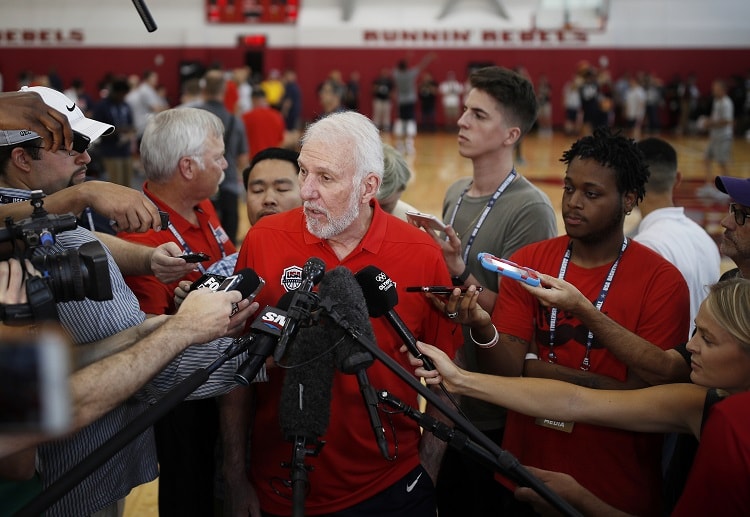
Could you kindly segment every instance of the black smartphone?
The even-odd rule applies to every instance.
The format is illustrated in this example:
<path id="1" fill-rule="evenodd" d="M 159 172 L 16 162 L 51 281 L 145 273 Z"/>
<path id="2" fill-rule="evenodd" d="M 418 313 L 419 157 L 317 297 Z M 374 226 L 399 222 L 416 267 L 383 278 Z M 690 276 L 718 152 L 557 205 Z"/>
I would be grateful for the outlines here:
<path id="1" fill-rule="evenodd" d="M 406 292 L 419 292 L 436 294 L 445 295 L 451 295 L 456 287 L 444 286 L 406 286 Z M 461 293 L 466 293 L 469 287 L 460 287 Z M 481 292 L 484 288 L 481 286 L 477 286 L 476 289 L 477 292 Z"/>
<path id="2" fill-rule="evenodd" d="M 159 210 L 158 212 L 160 217 L 161 227 L 162 229 L 166 229 L 169 225 L 169 215 L 167 212 Z"/>
<path id="3" fill-rule="evenodd" d="M 189 253 L 181 256 L 186 262 L 191 263 L 196 263 L 208 261 L 211 257 L 204 253 Z"/>

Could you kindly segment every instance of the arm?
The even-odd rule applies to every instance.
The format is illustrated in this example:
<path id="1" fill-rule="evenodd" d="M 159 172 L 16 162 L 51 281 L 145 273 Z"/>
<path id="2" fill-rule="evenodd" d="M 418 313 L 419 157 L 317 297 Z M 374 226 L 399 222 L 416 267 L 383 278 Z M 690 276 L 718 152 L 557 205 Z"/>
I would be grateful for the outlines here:
<path id="1" fill-rule="evenodd" d="M 142 340 L 126 350 L 106 358 L 74 373 L 71 379 L 71 393 L 74 404 L 74 417 L 77 429 L 87 424 L 116 406 L 145 384 L 171 361 L 177 355 L 191 345 L 208 342 L 227 333 L 234 324 L 230 315 L 233 309 L 232 304 L 240 302 L 241 294 L 237 292 L 211 292 L 207 290 L 198 290 L 187 297 L 178 312 L 165 323 Z"/>
<path id="2" fill-rule="evenodd" d="M 183 259 L 179 258 L 183 251 L 175 242 L 167 242 L 155 248 L 127 241 L 118 237 L 97 232 L 96 236 L 108 247 L 123 275 L 154 275 L 161 283 L 170 283 L 180 279 L 194 269 L 195 265 L 188 263 Z"/>
<path id="3" fill-rule="evenodd" d="M 629 331 L 601 312 L 570 283 L 548 275 L 540 274 L 543 283 L 537 288 L 522 284 L 526 290 L 535 296 L 546 306 L 555 306 L 576 316 L 588 327 L 616 358 L 628 366 L 631 371 L 649 385 L 663 384 L 670 382 L 689 382 L 690 368 L 680 354 L 673 350 L 664 350 Z"/>
<path id="4" fill-rule="evenodd" d="M 90 343 L 74 348 L 73 353 L 75 354 L 74 369 L 82 368 L 126 349 L 143 339 L 168 320 L 168 316 L 162 315 L 146 319 L 142 324 L 131 327 L 109 337 L 99 341 Z"/>
<path id="5" fill-rule="evenodd" d="M 430 432 L 423 432 L 419 447 L 420 462 L 430 476 L 434 484 L 437 484 L 438 475 L 443 457 L 448 443 L 440 439 Z M 450 426 L 454 423 L 448 419 L 445 415 L 428 403 L 425 410 L 426 414 Z M 438 390 L 434 385 L 432 390 L 449 408 L 453 403 L 442 390 Z M 459 349 L 455 357 L 456 364 L 465 364 L 464 360 L 463 349 Z"/>
<path id="6" fill-rule="evenodd" d="M 76 185 L 67 187 L 44 198 L 44 208 L 51 214 L 61 214 L 71 212 L 78 216 L 86 207 L 90 207 L 98 213 L 115 221 L 117 229 L 121 231 L 143 232 L 151 228 L 158 230 L 161 226 L 161 221 L 157 209 L 154 204 L 139 191 L 112 183 L 100 181 L 89 181 Z M 4 217 L 11 216 L 16 221 L 30 216 L 32 212 L 31 203 L 10 203 L 0 206 L 0 216 Z"/>
<path id="7" fill-rule="evenodd" d="M 416 374 L 423 377 L 428 384 L 435 384 L 442 380 L 449 391 L 476 398 L 534 417 L 542 417 L 556 420 L 581 422 L 639 432 L 684 432 L 699 436 L 706 388 L 691 384 L 671 384 L 655 386 L 637 390 L 595 390 L 556 380 L 522 377 L 507 377 L 468 372 L 458 367 L 439 349 L 420 342 L 418 346 L 421 351 L 433 359 L 437 372 L 417 368 Z M 421 365 L 421 361 L 413 360 L 412 364 Z"/>
<path id="8" fill-rule="evenodd" d="M 131 347 L 92 364 L 74 373 L 70 378 L 70 392 L 72 404 L 74 425 L 70 432 L 75 431 L 90 423 L 115 407 L 137 391 L 172 360 L 179 353 L 192 344 L 207 342 L 228 332 L 234 325 L 231 315 L 233 302 L 247 305 L 248 301 L 240 302 L 241 293 L 235 291 L 216 293 L 206 290 L 201 290 L 186 298 L 179 312 L 151 334 Z M 37 434 L 3 437 L 0 441 L 0 457 L 36 445 L 54 437 Z"/>
<path id="9" fill-rule="evenodd" d="M 0 129 L 12 130 L 17 129 L 30 129 L 42 137 L 44 148 L 50 152 L 56 152 L 59 148 L 72 149 L 73 133 L 67 117 L 45 103 L 36 92 L 7 92 L 0 94 Z"/>
<path id="10" fill-rule="evenodd" d="M 572 477 L 563 473 L 548 471 L 532 467 L 526 467 L 529 472 L 543 482 L 553 491 L 586 516 L 606 515 L 613 517 L 625 517 L 629 515 L 607 504 L 581 485 Z M 531 504 L 540 515 L 559 515 L 546 501 L 532 489 L 527 487 L 518 487 L 514 493 L 516 499 Z"/>
<path id="11" fill-rule="evenodd" d="M 250 447 L 250 431 L 252 423 L 252 415 L 254 411 L 254 388 L 250 387 L 239 387 L 219 398 L 220 429 L 223 448 L 223 460 L 222 465 L 228 504 L 228 512 L 224 515 L 260 517 L 260 507 L 256 492 L 248 478 L 246 463 L 247 453 Z"/>

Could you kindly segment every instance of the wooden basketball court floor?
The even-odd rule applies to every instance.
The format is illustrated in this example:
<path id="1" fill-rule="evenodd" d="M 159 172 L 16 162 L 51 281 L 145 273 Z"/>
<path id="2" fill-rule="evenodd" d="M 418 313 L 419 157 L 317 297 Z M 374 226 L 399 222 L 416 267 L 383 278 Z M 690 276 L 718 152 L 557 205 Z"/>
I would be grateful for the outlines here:
<path id="1" fill-rule="evenodd" d="M 438 132 L 419 134 L 416 141 L 416 153 L 406 158 L 414 175 L 402 198 L 422 211 L 441 216 L 442 200 L 447 187 L 459 178 L 472 175 L 471 162 L 459 155 L 455 133 Z M 678 154 L 678 165 L 683 177 L 683 182 L 676 190 L 676 204 L 686 207 L 688 215 L 701 224 L 718 241 L 723 231 L 719 223 L 727 210 L 727 201 L 698 197 L 695 190 L 704 183 L 703 155 L 707 142 L 707 136 L 676 136 L 663 134 L 646 136 L 658 136 L 673 144 Z M 576 138 L 556 132 L 548 137 L 534 133 L 525 136 L 521 146 L 523 163 L 516 163 L 517 170 L 541 189 L 549 196 L 558 216 L 558 227 L 561 234 L 565 232 L 560 214 L 564 164 L 558 161 L 564 151 L 568 149 Z M 125 517 L 158 517 L 157 480 L 133 490 L 126 500 Z M 729 168 L 731 176 L 750 178 L 750 142 L 737 138 L 733 145 L 732 162 Z M 238 235 L 244 235 L 249 225 L 245 213 L 244 201 L 239 211 L 242 216 Z M 634 227 L 641 218 L 635 210 L 626 221 L 626 229 Z M 726 258 L 721 266 L 723 270 L 733 266 Z M 384 140 L 392 143 L 389 135 L 384 135 Z M 718 174 L 718 169 L 714 165 L 713 174 Z"/>

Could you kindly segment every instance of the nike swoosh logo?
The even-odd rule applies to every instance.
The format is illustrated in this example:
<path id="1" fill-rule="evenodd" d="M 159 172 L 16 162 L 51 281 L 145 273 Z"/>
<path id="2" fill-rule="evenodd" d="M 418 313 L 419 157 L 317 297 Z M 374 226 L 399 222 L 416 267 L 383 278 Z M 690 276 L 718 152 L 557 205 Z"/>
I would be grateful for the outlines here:
<path id="1" fill-rule="evenodd" d="M 423 473 L 420 473 L 416 479 L 411 483 L 407 484 L 406 489 L 407 493 L 410 493 L 414 488 L 417 484 Z"/>
<path id="2" fill-rule="evenodd" d="M 66 108 L 69 112 L 73 112 L 75 109 L 75 104 L 74 104 L 70 106 L 66 106 Z"/>

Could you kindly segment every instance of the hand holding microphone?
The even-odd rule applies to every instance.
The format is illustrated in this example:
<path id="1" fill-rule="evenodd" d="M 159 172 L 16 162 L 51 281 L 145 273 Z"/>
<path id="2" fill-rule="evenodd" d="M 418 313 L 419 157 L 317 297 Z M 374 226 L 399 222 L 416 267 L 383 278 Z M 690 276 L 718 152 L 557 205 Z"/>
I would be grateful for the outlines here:
<path id="1" fill-rule="evenodd" d="M 396 284 L 382 270 L 370 264 L 358 272 L 355 277 L 364 294 L 370 317 L 376 317 L 385 316 L 387 320 L 395 330 L 413 356 L 423 361 L 426 370 L 434 370 L 431 360 L 419 351 L 416 345 L 417 340 L 394 309 L 398 302 L 398 294 L 396 290 Z"/>

